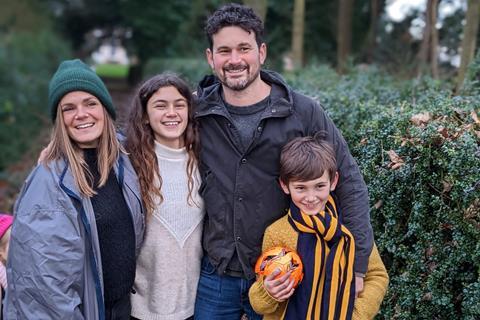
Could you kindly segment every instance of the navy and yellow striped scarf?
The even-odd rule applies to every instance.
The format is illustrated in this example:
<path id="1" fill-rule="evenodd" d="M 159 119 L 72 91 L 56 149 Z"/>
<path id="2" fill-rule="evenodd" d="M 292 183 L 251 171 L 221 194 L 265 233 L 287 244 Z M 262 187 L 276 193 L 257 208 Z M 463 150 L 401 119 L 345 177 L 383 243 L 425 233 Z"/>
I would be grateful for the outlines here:
<path id="1" fill-rule="evenodd" d="M 329 195 L 325 210 L 314 216 L 304 214 L 292 202 L 288 215 L 288 219 L 293 228 L 299 233 L 298 238 L 297 250 L 303 262 L 304 268 L 304 277 L 302 282 L 296 289 L 295 293 L 289 300 L 282 318 L 288 320 L 295 319 L 336 320 L 351 319 L 355 295 L 355 285 L 353 268 L 355 248 L 353 237 L 348 229 L 339 222 L 336 205 L 333 198 Z"/>

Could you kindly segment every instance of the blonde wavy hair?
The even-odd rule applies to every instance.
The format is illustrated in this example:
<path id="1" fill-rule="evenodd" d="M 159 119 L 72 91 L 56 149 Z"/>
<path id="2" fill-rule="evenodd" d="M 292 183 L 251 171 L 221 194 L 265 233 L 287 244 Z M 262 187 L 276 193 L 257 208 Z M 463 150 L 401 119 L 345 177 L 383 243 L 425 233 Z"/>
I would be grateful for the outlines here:
<path id="1" fill-rule="evenodd" d="M 51 161 L 62 159 L 66 161 L 70 167 L 75 182 L 81 194 L 84 196 L 90 197 L 96 194 L 95 187 L 101 187 L 105 184 L 112 169 L 121 152 L 126 153 L 117 138 L 114 122 L 108 112 L 103 107 L 104 117 L 104 125 L 97 148 L 98 170 L 100 174 L 100 178 L 98 186 L 93 186 L 93 177 L 84 158 L 82 150 L 75 141 L 69 137 L 59 103 L 56 118 L 54 126 L 52 130 L 51 139 L 45 158 L 41 163 L 45 164 Z"/>

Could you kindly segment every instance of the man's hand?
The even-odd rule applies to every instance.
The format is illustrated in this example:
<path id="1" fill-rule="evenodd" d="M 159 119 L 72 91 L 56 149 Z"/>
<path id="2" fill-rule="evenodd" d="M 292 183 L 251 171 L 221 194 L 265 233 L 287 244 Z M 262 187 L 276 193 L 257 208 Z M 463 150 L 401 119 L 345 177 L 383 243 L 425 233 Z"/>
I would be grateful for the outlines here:
<path id="1" fill-rule="evenodd" d="M 289 272 L 279 278 L 275 279 L 276 276 L 281 272 L 280 269 L 276 269 L 274 272 L 264 278 L 264 282 L 263 284 L 266 290 L 270 295 L 272 297 L 278 301 L 281 302 L 286 300 L 293 294 L 295 289 L 293 288 L 294 280 L 290 278 L 292 272 Z"/>
<path id="2" fill-rule="evenodd" d="M 363 291 L 364 287 L 364 278 L 359 276 L 355 276 L 355 298 L 357 298 L 359 294 Z"/>

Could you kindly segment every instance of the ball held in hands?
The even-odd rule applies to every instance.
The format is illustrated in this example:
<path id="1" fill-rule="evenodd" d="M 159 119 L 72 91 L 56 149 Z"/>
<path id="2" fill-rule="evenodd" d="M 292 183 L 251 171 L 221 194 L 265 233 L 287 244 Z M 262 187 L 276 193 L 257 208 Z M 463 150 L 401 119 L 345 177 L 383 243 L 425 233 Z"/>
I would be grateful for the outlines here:
<path id="1" fill-rule="evenodd" d="M 284 247 L 273 247 L 273 248 L 266 250 L 258 259 L 255 266 L 255 274 L 260 275 L 267 276 L 272 273 L 278 268 L 281 272 L 274 278 L 278 278 L 291 271 L 290 279 L 294 280 L 294 289 L 303 280 L 303 264 L 297 252 Z"/>

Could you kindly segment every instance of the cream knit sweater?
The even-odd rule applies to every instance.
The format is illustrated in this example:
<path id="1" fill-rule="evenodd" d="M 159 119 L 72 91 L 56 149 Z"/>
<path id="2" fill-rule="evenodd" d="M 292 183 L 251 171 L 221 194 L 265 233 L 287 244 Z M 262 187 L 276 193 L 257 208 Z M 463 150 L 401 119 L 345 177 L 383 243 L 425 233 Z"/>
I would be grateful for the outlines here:
<path id="1" fill-rule="evenodd" d="M 176 320 L 185 319 L 193 315 L 195 298 L 200 270 L 202 251 L 201 241 L 204 215 L 203 203 L 198 194 L 198 189 L 200 182 L 197 170 L 193 198 L 201 207 L 191 206 L 187 203 L 188 183 L 186 168 L 188 157 L 185 149 L 172 149 L 156 143 L 155 149 L 163 182 L 162 187 L 163 202 L 158 204 L 152 216 L 147 219 L 145 238 L 137 263 L 136 275 L 134 287 L 135 293 L 131 294 L 132 310 L 132 316 L 144 320 Z"/>

